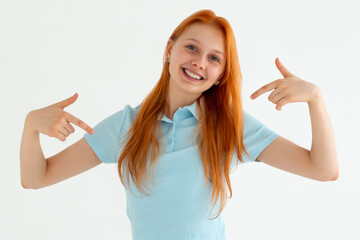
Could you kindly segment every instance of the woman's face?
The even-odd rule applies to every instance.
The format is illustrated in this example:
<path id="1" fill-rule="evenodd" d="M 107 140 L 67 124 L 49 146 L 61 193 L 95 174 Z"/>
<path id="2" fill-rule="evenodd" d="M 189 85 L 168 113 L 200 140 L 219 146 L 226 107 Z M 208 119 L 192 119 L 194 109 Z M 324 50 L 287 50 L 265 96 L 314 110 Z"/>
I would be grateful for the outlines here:
<path id="1" fill-rule="evenodd" d="M 221 30 L 213 26 L 200 23 L 194 23 L 187 28 L 175 41 L 169 40 L 166 54 L 169 60 L 170 82 L 170 86 L 175 87 L 176 91 L 181 91 L 184 93 L 192 95 L 200 95 L 215 84 L 222 76 L 224 70 L 226 58 L 225 53 L 225 43 L 224 36 Z"/>

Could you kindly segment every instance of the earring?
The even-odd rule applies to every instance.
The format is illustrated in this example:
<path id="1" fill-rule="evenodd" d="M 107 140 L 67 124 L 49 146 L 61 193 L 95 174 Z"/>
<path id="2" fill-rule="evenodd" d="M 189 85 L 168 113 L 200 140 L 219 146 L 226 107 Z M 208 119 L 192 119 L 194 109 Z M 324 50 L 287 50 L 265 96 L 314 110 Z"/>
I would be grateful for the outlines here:
<path id="1" fill-rule="evenodd" d="M 216 87 L 219 83 L 219 81 L 215 83 Z"/>
<path id="2" fill-rule="evenodd" d="M 167 57 L 166 56 L 165 62 L 169 62 L 169 58 Z"/>

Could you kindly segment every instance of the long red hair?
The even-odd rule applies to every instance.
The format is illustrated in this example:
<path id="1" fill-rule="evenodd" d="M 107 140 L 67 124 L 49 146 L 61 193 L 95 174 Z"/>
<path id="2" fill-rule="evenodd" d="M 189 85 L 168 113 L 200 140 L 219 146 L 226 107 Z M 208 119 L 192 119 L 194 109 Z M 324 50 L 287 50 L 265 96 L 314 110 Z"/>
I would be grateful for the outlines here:
<path id="1" fill-rule="evenodd" d="M 186 28 L 194 23 L 210 24 L 222 30 L 225 39 L 226 63 L 223 76 L 218 86 L 213 86 L 204 92 L 196 101 L 200 112 L 200 116 L 194 131 L 200 126 L 200 130 L 197 139 L 206 179 L 206 183 L 212 182 L 212 210 L 220 196 L 220 209 L 215 218 L 217 218 L 225 206 L 227 199 L 226 183 L 230 192 L 230 199 L 233 195 L 229 177 L 234 147 L 237 152 L 237 159 L 243 162 L 242 155 L 243 151 L 248 155 L 243 144 L 243 115 L 241 95 L 241 89 L 242 77 L 238 58 L 235 38 L 231 26 L 225 18 L 217 16 L 210 10 L 201 10 L 191 15 L 180 23 L 169 38 L 175 41 Z M 128 184 L 130 175 L 139 192 L 144 193 L 143 186 L 150 191 L 146 184 L 147 176 L 147 161 L 150 161 L 150 169 L 159 155 L 160 149 L 157 133 L 161 133 L 160 121 L 158 121 L 159 114 L 163 116 L 166 104 L 170 76 L 169 69 L 169 63 L 165 61 L 165 53 L 164 55 L 162 72 L 158 82 L 142 102 L 131 127 L 125 136 L 125 146 L 118 160 L 118 171 L 121 181 L 124 186 L 122 170 L 125 170 Z M 204 110 L 200 103 L 202 97 L 204 101 Z M 150 160 L 147 159 L 150 153 Z"/>

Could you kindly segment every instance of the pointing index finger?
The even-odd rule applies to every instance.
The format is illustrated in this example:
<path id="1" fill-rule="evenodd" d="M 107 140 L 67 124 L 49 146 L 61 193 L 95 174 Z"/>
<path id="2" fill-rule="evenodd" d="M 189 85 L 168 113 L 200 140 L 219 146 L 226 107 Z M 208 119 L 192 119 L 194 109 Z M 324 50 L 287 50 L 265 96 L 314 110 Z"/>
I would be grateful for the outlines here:
<path id="1" fill-rule="evenodd" d="M 94 131 L 91 127 L 81 120 L 77 118 L 69 113 L 67 113 L 68 115 L 68 121 L 73 123 L 84 130 L 90 134 L 93 134 L 94 132 Z"/>
<path id="2" fill-rule="evenodd" d="M 251 95 L 251 98 L 254 99 L 263 94 L 264 93 L 276 88 L 277 86 L 278 80 L 277 80 L 275 81 L 274 81 L 270 83 L 263 86 L 256 91 Z"/>

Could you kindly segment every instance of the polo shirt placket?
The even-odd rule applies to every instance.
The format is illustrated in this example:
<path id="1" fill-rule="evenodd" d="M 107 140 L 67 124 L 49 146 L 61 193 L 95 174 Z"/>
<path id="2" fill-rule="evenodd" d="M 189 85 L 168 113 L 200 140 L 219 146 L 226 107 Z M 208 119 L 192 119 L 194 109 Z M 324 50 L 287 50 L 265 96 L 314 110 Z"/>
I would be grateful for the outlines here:
<path id="1" fill-rule="evenodd" d="M 176 130 L 177 132 L 179 126 L 181 123 L 181 121 L 192 115 L 192 114 L 189 109 L 185 108 L 180 108 L 176 111 L 174 115 L 173 120 L 171 120 L 165 116 L 164 115 L 162 121 L 168 122 L 171 126 L 170 127 L 169 136 L 168 134 L 167 139 L 166 144 L 167 142 L 166 152 L 174 152 L 175 148 L 176 140 L 175 142 L 176 136 Z"/>

